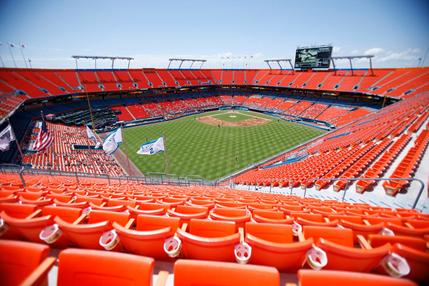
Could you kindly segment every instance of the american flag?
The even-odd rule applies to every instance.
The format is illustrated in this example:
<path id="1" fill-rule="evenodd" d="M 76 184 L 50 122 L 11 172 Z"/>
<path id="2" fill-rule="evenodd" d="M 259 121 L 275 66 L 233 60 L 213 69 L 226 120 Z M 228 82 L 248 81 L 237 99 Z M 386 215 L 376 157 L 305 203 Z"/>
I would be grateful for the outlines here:
<path id="1" fill-rule="evenodd" d="M 40 130 L 35 142 L 33 146 L 33 150 L 40 152 L 45 150 L 52 144 L 53 140 L 53 138 L 47 127 L 44 116 L 42 111 L 41 116 L 42 114 L 42 122 Z"/>

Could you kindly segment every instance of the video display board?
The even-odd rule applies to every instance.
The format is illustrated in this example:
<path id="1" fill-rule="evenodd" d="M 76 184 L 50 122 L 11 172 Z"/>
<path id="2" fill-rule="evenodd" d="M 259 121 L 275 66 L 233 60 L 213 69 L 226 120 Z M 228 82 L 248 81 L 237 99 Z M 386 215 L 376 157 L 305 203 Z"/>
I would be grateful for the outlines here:
<path id="1" fill-rule="evenodd" d="M 324 68 L 329 68 L 330 64 L 330 60 L 332 53 L 333 46 L 320 46 L 322 47 L 297 48 L 296 52 L 295 61 L 295 68 L 301 69 Z"/>

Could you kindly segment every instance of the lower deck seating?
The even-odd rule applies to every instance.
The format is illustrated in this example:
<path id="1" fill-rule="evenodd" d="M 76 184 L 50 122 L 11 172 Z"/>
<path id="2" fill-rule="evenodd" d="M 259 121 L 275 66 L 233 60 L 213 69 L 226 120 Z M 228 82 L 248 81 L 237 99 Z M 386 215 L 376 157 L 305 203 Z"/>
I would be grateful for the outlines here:
<path id="1" fill-rule="evenodd" d="M 0 189 L 0 240 L 9 239 L 42 243 L 58 248 L 79 247 L 83 253 L 89 249 L 110 253 L 126 252 L 170 262 L 180 258 L 188 260 L 196 259 L 223 262 L 268 266 L 281 272 L 292 273 L 307 267 L 328 270 L 359 272 L 363 273 L 378 272 L 385 276 L 399 270 L 394 267 L 387 272 L 378 267 L 399 256 L 405 259 L 405 267 L 410 269 L 401 274 L 420 283 L 429 281 L 429 277 L 423 269 L 429 262 L 428 250 L 426 245 L 429 234 L 429 217 L 415 210 L 394 209 L 333 201 L 322 201 L 317 199 L 242 191 L 202 186 L 183 187 L 166 185 L 145 185 L 132 181 L 120 184 L 114 181 L 109 183 L 100 179 L 81 179 L 78 184 L 73 177 L 49 177 L 30 175 L 25 178 L 29 185 L 23 186 L 17 174 L 2 174 Z M 395 236 L 385 236 L 386 229 Z"/>

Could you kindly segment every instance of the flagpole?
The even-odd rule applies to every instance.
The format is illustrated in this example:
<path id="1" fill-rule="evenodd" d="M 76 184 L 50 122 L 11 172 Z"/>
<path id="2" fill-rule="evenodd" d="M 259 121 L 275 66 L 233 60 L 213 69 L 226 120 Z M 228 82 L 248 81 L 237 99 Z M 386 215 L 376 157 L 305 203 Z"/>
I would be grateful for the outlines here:
<path id="1" fill-rule="evenodd" d="M 121 134 L 123 139 L 122 139 L 125 145 L 127 160 L 128 175 L 129 177 L 131 173 L 130 164 L 129 153 L 127 141 L 125 139 L 123 135 L 123 131 L 124 123 L 122 123 Z"/>
<path id="2" fill-rule="evenodd" d="M 163 134 L 164 152 L 164 173 L 167 174 L 168 168 L 168 160 L 167 153 L 166 142 L 166 138 Z"/>
<path id="3" fill-rule="evenodd" d="M 17 146 L 17 148 L 20 154 L 21 158 L 21 165 L 24 158 L 22 150 L 20 146 L 20 144 L 17 137 L 16 136 L 11 123 L 10 122 L 9 118 L 8 117 L 7 121 L 11 129 L 11 131 L 13 135 L 14 139 L 15 137 L 15 142 Z"/>

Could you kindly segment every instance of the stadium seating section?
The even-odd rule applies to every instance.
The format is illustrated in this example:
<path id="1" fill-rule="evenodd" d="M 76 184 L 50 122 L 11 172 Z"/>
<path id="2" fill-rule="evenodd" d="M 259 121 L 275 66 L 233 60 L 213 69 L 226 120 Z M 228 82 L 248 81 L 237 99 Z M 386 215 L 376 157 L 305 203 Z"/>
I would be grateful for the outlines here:
<path id="1" fill-rule="evenodd" d="M 301 72 L 260 70 L 175 70 L 153 69 L 113 70 L 59 70 L 4 68 L 0 70 L 0 117 L 11 113 L 14 109 L 27 99 L 69 94 L 132 90 L 145 88 L 183 87 L 205 85 L 249 85 L 283 87 L 316 90 L 357 92 L 404 99 L 429 90 L 429 68 L 374 69 L 373 74 L 369 71 L 356 71 L 352 74 L 348 71 Z M 320 115 L 326 107 L 322 105 L 315 105 L 307 113 L 312 117 Z M 307 103 L 299 103 L 293 113 L 303 113 Z"/>
<path id="2" fill-rule="evenodd" d="M 301 285 L 320 285 L 321 281 L 356 284 L 362 279 L 374 285 L 415 285 L 410 280 L 422 284 L 429 283 L 428 267 L 429 217 L 415 210 L 375 207 L 359 203 L 355 204 L 274 194 L 259 193 L 212 187 L 197 186 L 147 185 L 132 181 L 123 182 L 92 178 L 80 178 L 78 183 L 75 177 L 26 175 L 27 186 L 23 186 L 17 174 L 3 173 L 0 188 L 0 253 L 14 253 L 0 256 L 0 280 L 3 285 L 13 285 L 25 279 L 42 282 L 55 261 L 48 257 L 49 247 L 63 249 L 58 256 L 58 284 L 73 285 L 79 278 L 79 284 L 88 285 L 101 278 L 108 285 L 117 285 L 123 280 L 137 281 L 143 285 L 151 285 L 154 269 L 154 259 L 174 264 L 174 285 L 196 285 L 209 281 L 217 285 L 280 285 L 280 273 L 297 273 Z M 168 273 L 157 274 L 157 282 L 166 281 Z M 389 278 L 402 272 L 403 278 Z M 393 231 L 386 236 L 386 229 Z M 75 273 L 85 273 L 78 277 Z"/>
<path id="3" fill-rule="evenodd" d="M 235 183 L 244 185 L 310 187 L 315 185 L 317 189 L 323 189 L 334 183 L 334 190 L 339 191 L 346 187 L 347 181 L 316 180 L 320 178 L 328 179 L 341 177 L 346 178 L 362 177 L 367 178 L 376 178 L 385 177 L 386 170 L 410 141 L 413 146 L 395 169 L 389 178 L 405 178 L 413 176 L 420 163 L 429 142 L 428 130 L 429 123 L 424 124 L 427 120 L 429 109 L 429 94 L 425 93 L 399 102 L 374 113 L 361 117 L 345 127 L 339 129 L 303 146 L 298 150 L 274 159 L 259 167 L 235 177 Z M 398 181 L 383 182 L 387 194 L 394 195 L 407 188 L 409 181 Z M 294 153 L 303 152 L 303 149 L 308 154 L 305 158 L 296 162 L 288 163 L 272 166 L 276 162 L 280 162 Z M 369 180 L 361 180 L 356 183 L 358 192 L 366 192 L 377 182 Z"/>

